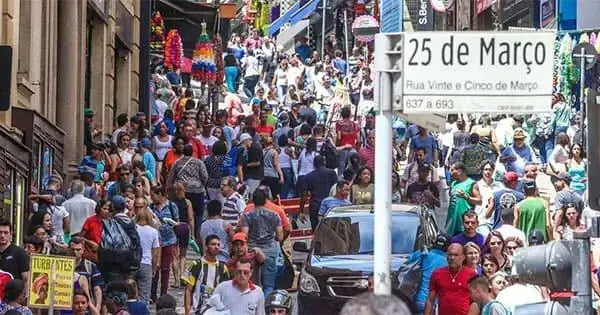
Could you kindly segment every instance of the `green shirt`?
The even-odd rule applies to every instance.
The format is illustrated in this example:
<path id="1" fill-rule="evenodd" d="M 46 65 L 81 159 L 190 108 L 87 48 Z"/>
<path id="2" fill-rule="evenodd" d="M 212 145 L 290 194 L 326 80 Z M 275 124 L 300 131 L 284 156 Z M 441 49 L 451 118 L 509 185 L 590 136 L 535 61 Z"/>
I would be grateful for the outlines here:
<path id="1" fill-rule="evenodd" d="M 557 106 L 553 109 L 553 113 L 554 125 L 556 127 L 569 127 L 571 124 L 571 108 L 565 103 L 561 103 L 561 104 Z"/>
<path id="2" fill-rule="evenodd" d="M 528 197 L 517 204 L 519 210 L 518 217 L 518 228 L 525 233 L 528 240 L 530 235 L 536 228 L 540 231 L 547 242 L 548 236 L 546 230 L 546 221 L 547 215 L 546 213 L 547 209 L 546 202 L 542 198 L 536 197 Z"/>
<path id="3" fill-rule="evenodd" d="M 451 183 L 450 198 L 448 213 L 446 223 L 446 230 L 449 235 L 453 236 L 463 231 L 463 215 L 473 207 L 466 198 L 463 198 L 458 195 L 458 191 L 464 191 L 467 196 L 470 196 L 475 180 L 468 178 L 461 182 L 456 181 L 456 180 Z"/>

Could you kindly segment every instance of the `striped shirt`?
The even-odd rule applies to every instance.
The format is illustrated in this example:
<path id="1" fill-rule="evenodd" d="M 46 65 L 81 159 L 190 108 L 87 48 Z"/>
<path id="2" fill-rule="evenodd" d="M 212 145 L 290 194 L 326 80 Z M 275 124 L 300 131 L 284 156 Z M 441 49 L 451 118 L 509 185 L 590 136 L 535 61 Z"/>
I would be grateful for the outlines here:
<path id="1" fill-rule="evenodd" d="M 235 228 L 237 225 L 238 220 L 243 211 L 246 207 L 246 204 L 243 198 L 238 192 L 234 192 L 233 194 L 228 197 L 222 197 L 222 213 L 221 218 L 232 225 Z"/>

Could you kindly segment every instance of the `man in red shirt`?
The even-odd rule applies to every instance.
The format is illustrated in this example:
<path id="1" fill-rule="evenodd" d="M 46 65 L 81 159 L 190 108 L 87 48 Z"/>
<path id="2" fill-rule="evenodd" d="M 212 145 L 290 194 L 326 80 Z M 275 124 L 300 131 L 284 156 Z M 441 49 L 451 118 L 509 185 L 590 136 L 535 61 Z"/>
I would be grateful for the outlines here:
<path id="1" fill-rule="evenodd" d="M 340 112 L 341 120 L 337 121 L 335 126 L 336 130 L 336 145 L 339 152 L 339 161 L 338 174 L 342 174 L 346 165 L 346 163 L 350 156 L 358 150 L 360 144 L 359 137 L 359 127 L 357 123 L 351 120 L 351 111 L 350 107 L 343 107 Z"/>
<path id="2" fill-rule="evenodd" d="M 203 158 L 206 154 L 204 143 L 195 137 L 195 129 L 193 126 L 186 124 L 183 130 L 183 138 L 185 139 L 186 143 L 192 145 L 193 151 L 193 157 L 199 159 L 203 159 Z"/>
<path id="3" fill-rule="evenodd" d="M 253 274 L 251 279 L 253 283 L 260 285 L 260 281 L 261 277 L 260 272 L 262 264 L 265 262 L 265 255 L 258 247 L 250 248 L 248 246 L 248 238 L 246 234 L 242 232 L 237 232 L 233 237 L 231 241 L 231 258 L 226 262 L 227 268 L 230 274 L 235 274 L 238 261 L 243 260 L 252 262 L 252 266 Z"/>
<path id="4" fill-rule="evenodd" d="M 447 256 L 448 266 L 437 269 L 431 275 L 429 294 L 425 306 L 425 315 L 434 315 L 434 305 L 437 298 L 439 305 L 438 313 L 446 315 L 467 315 L 471 302 L 468 281 L 477 274 L 473 269 L 463 266 L 464 257 L 463 246 L 457 243 L 449 245 L 447 252 Z"/>

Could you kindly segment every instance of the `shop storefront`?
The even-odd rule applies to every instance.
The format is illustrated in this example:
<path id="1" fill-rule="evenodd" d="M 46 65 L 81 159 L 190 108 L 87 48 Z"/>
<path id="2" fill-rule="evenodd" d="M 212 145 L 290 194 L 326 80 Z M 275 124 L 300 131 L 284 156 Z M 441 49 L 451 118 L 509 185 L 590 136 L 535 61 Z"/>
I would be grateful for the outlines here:
<path id="1" fill-rule="evenodd" d="M 29 189 L 28 182 L 30 167 L 30 150 L 24 145 L 15 139 L 4 129 L 0 127 L 0 191 L 3 197 L 3 202 L 0 203 L 0 217 L 11 222 L 13 233 L 13 241 L 18 245 L 22 245 L 23 235 L 26 227 L 27 215 L 27 197 Z"/>
<path id="2" fill-rule="evenodd" d="M 30 180 L 30 187 L 33 192 L 43 189 L 49 177 L 53 174 L 57 174 L 64 178 L 65 173 L 63 169 L 64 142 L 65 134 L 61 129 L 51 123 L 44 117 L 34 110 L 19 108 L 13 108 L 13 125 L 24 132 L 23 142 L 31 151 L 30 166 L 28 176 Z"/>

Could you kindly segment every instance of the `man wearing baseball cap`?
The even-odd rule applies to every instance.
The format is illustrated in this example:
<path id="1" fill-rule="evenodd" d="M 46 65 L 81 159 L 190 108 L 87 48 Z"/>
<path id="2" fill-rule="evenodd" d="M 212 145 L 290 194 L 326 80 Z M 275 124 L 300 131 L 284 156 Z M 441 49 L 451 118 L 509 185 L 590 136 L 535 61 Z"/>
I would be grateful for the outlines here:
<path id="1" fill-rule="evenodd" d="M 503 221 L 504 212 L 510 212 L 511 215 L 514 215 L 514 206 L 525 198 L 524 194 L 516 190 L 519 180 L 518 175 L 514 172 L 511 171 L 504 174 L 503 179 L 504 188 L 494 191 L 492 200 L 489 204 L 485 214 L 485 221 L 491 221 L 492 227 L 493 230 L 498 228 L 504 224 L 512 224 L 513 221 L 507 222 Z"/>
<path id="2" fill-rule="evenodd" d="M 577 193 L 570 188 L 571 176 L 566 172 L 560 172 L 552 176 L 551 180 L 556 191 L 555 199 L 553 209 L 551 209 L 551 214 L 554 219 L 554 226 L 558 227 L 562 224 L 562 219 L 563 207 L 569 204 L 575 205 L 580 214 L 583 211 L 584 205 L 582 197 Z"/>
<path id="3" fill-rule="evenodd" d="M 258 247 L 248 248 L 248 236 L 242 232 L 238 232 L 232 237 L 231 252 L 231 258 L 227 262 L 227 267 L 230 273 L 231 274 L 235 274 L 236 267 L 238 260 L 251 261 L 253 273 L 251 279 L 254 284 L 260 285 L 260 270 L 265 261 L 265 255 Z"/>

